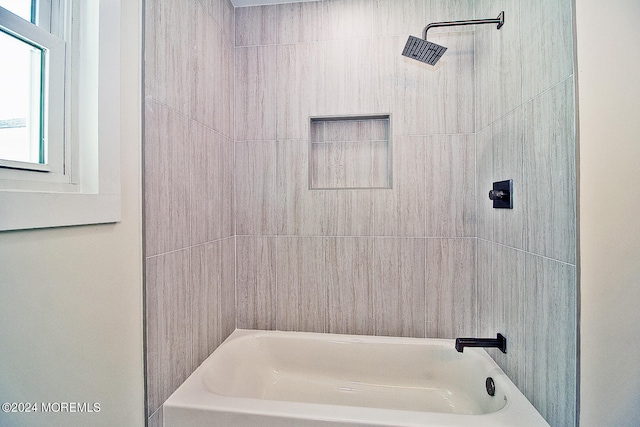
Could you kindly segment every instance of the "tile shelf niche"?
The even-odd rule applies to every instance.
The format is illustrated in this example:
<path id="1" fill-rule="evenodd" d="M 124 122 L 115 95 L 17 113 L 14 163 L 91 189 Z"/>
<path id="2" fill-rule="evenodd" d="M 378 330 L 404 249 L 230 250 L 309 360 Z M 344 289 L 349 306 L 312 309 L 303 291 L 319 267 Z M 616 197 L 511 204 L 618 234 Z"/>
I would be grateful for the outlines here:
<path id="1" fill-rule="evenodd" d="M 352 116 L 340 117 L 310 117 L 309 189 L 388 189 L 392 188 L 390 125 L 390 115 L 381 115 Z"/>

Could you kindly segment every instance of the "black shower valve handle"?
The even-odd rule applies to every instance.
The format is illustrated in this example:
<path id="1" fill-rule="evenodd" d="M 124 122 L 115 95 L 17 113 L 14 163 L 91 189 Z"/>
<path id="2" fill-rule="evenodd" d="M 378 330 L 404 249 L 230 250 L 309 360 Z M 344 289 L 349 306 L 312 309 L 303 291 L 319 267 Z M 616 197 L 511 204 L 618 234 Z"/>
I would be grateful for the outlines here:
<path id="1" fill-rule="evenodd" d="M 489 192 L 489 199 L 493 201 L 493 208 L 513 209 L 513 180 L 502 181 L 494 182 L 492 188 Z"/>
<path id="2" fill-rule="evenodd" d="M 490 190 L 489 193 L 489 199 L 492 200 L 509 200 L 510 194 L 508 190 L 507 191 L 503 190 Z"/>

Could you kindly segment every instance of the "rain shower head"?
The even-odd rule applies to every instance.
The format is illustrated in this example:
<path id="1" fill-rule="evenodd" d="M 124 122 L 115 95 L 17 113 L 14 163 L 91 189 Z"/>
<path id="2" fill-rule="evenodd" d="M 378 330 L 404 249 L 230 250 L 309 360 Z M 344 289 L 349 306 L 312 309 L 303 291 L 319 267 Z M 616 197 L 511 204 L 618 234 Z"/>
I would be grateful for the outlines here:
<path id="1" fill-rule="evenodd" d="M 500 29 L 504 24 L 504 10 L 494 19 L 486 19 L 440 22 L 431 23 L 424 28 L 422 39 L 412 36 L 409 37 L 402 53 L 404 56 L 424 62 L 430 65 L 435 65 L 445 52 L 447 48 L 431 42 L 427 41 L 427 32 L 430 28 L 437 27 L 460 26 L 466 25 L 489 24 L 497 24 L 497 29 Z"/>
<path id="2" fill-rule="evenodd" d="M 410 35 L 409 38 L 403 50 L 402 55 L 431 65 L 435 65 L 445 52 L 447 48 L 431 42 Z"/>

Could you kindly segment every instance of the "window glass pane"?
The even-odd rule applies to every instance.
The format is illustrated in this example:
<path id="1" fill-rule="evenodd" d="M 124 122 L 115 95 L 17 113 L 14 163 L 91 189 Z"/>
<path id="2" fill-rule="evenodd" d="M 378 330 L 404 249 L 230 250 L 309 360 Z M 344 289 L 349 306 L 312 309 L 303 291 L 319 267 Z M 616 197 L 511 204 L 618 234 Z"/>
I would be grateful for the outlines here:
<path id="1" fill-rule="evenodd" d="M 45 156 L 42 141 L 42 50 L 8 34 L 0 31 L 0 56 L 3 60 L 3 64 L 0 68 L 0 159 L 34 163 L 45 163 Z"/>
<path id="2" fill-rule="evenodd" d="M 0 0 L 0 6 L 19 16 L 28 21 L 32 22 L 32 6 L 34 2 L 31 0 Z"/>

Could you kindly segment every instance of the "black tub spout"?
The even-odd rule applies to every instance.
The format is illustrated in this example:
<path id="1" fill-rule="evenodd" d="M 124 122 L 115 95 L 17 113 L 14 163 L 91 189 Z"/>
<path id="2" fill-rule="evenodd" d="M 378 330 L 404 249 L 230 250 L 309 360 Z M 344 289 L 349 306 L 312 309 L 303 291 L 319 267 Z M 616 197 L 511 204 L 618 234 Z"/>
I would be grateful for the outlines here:
<path id="1" fill-rule="evenodd" d="M 498 333 L 496 339 L 486 338 L 456 338 L 455 347 L 458 352 L 463 352 L 465 347 L 483 347 L 498 348 L 504 353 L 506 353 L 506 338 L 502 334 Z"/>

